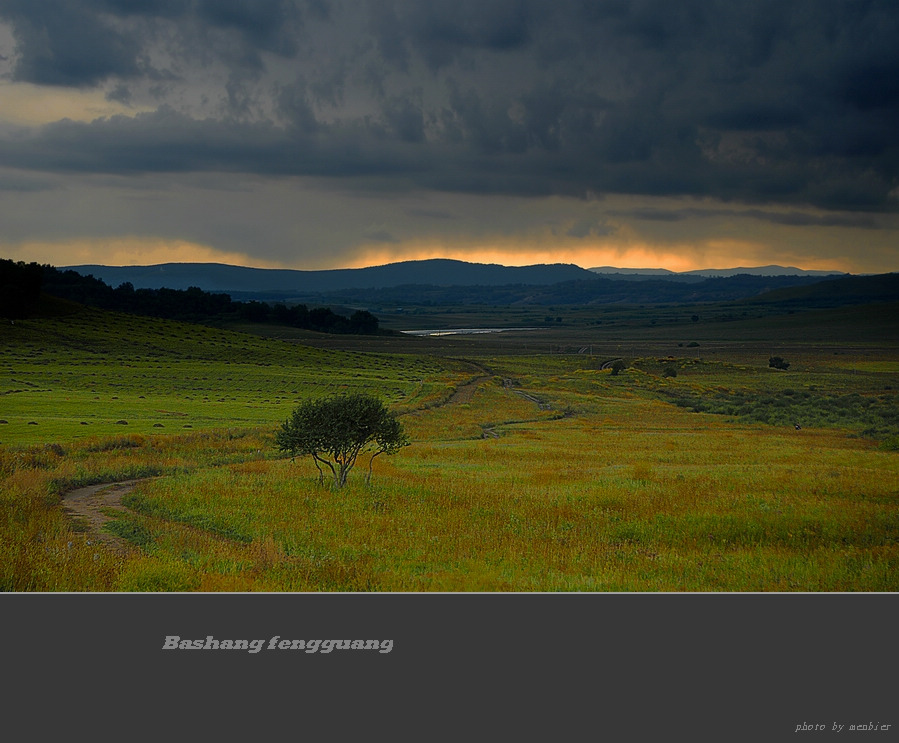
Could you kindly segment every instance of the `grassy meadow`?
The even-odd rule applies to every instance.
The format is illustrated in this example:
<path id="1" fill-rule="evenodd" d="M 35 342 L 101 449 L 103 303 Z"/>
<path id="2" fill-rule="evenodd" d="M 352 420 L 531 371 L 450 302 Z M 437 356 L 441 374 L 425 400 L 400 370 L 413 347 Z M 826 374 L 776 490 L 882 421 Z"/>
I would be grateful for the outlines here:
<path id="1" fill-rule="evenodd" d="M 899 587 L 899 349 L 890 337 L 865 338 L 832 322 L 826 338 L 808 337 L 797 318 L 742 319 L 740 333 L 728 322 L 698 323 L 680 309 L 681 332 L 664 334 L 657 324 L 673 310 L 632 310 L 620 327 L 571 316 L 539 341 L 577 348 L 572 353 L 542 352 L 531 336 L 453 339 L 437 354 L 438 340 L 390 339 L 392 353 L 376 352 L 384 342 L 340 338 L 341 348 L 323 347 L 332 339 L 282 339 L 73 308 L 0 328 L 0 589 L 18 591 L 896 591 Z M 377 458 L 370 487 L 364 484 L 362 460 L 341 492 L 319 485 L 313 462 L 279 455 L 273 433 L 300 399 L 343 389 L 376 392 L 399 414 L 413 444 L 394 456 Z M 131 545 L 121 556 L 99 546 L 85 524 L 69 519 L 60 506 L 61 494 L 78 486 L 145 477 L 104 527 Z M 768 356 L 775 352 L 792 363 L 787 371 L 768 368 Z M 618 375 L 600 367 L 619 356 L 627 366 Z M 752 340 L 761 323 L 777 329 L 774 337 Z"/>

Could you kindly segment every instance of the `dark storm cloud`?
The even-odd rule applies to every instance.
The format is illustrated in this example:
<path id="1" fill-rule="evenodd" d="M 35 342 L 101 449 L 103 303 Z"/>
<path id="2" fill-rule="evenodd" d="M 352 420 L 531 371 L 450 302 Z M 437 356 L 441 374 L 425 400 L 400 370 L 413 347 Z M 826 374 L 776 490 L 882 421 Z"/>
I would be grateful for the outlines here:
<path id="1" fill-rule="evenodd" d="M 643 221 L 674 222 L 696 219 L 710 219 L 733 218 L 754 219 L 780 225 L 803 227 L 839 227 L 857 229 L 878 229 L 880 224 L 874 216 L 862 214 L 814 214 L 796 211 L 782 212 L 758 209 L 747 209 L 739 210 L 723 208 L 709 209 L 688 208 L 670 209 L 639 208 L 624 210 L 608 210 L 609 216 L 622 217 Z"/>
<path id="2" fill-rule="evenodd" d="M 293 56 L 297 50 L 297 32 L 301 19 L 300 7 L 287 0 L 198 0 L 196 7 L 197 16 L 200 23 L 208 23 L 211 27 L 232 30 L 241 36 L 254 50 L 267 51 L 286 56 Z"/>
<path id="3" fill-rule="evenodd" d="M 130 104 L 133 95 L 127 85 L 120 83 L 112 90 L 107 92 L 105 98 L 110 101 L 116 101 L 126 105 Z"/>
<path id="4" fill-rule="evenodd" d="M 13 78 L 39 84 L 81 86 L 107 84 L 109 100 L 133 103 L 136 83 L 166 76 L 166 86 L 155 89 L 169 107 L 137 119 L 113 119 L 88 125 L 53 124 L 23 140 L 2 140 L 0 164 L 49 169 L 120 171 L 224 170 L 271 174 L 402 176 L 405 186 L 477 193 L 585 196 L 604 194 L 713 197 L 728 202 L 802 204 L 837 210 L 895 211 L 899 174 L 899 7 L 891 0 L 817 0 L 734 2 L 727 0 L 493 0 L 371 0 L 363 4 L 258 0 L 0 0 L 0 17 L 10 22 L 18 46 Z M 219 88 L 204 94 L 222 101 L 222 119 L 191 117 L 179 104 L 178 75 L 148 61 L 162 38 L 173 70 L 221 69 Z"/>
<path id="5" fill-rule="evenodd" d="M 100 173 L 119 174 L 213 172 L 249 173 L 276 176 L 303 175 L 337 177 L 388 176 L 419 171 L 425 165 L 396 144 L 386 143 L 378 136 L 348 128 L 326 128 L 323 133 L 281 129 L 270 123 L 244 123 L 211 119 L 195 120 L 166 106 L 152 113 L 142 113 L 132 117 L 118 116 L 86 123 L 65 120 L 44 126 L 34 136 L 0 139 L 0 163 L 13 167 L 72 173 Z"/>
<path id="6" fill-rule="evenodd" d="M 231 33 L 235 43 L 227 52 L 249 70 L 262 68 L 261 51 L 290 57 L 297 52 L 298 34 L 306 9 L 315 17 L 327 17 L 328 5 L 320 0 L 310 3 L 296 3 L 291 0 L 40 0 L 0 0 L 0 18 L 11 23 L 15 34 L 19 59 L 14 71 L 15 80 L 47 85 L 72 86 L 92 86 L 114 77 L 132 77 L 154 74 L 145 56 L 157 30 L 153 20 L 175 21 L 179 26 L 182 44 L 188 53 L 209 42 L 208 33 L 218 31 Z"/>
<path id="7" fill-rule="evenodd" d="M 405 70 L 413 54 L 422 59 L 430 69 L 437 70 L 452 63 L 467 49 L 512 50 L 526 45 L 530 39 L 531 3 L 521 0 L 455 0 L 451 2 L 397 2 L 390 0 L 375 0 L 369 4 L 371 31 L 385 60 Z"/>
<path id="8" fill-rule="evenodd" d="M 420 94 L 419 90 L 418 95 L 414 93 L 390 98 L 384 101 L 382 108 L 385 121 L 397 137 L 404 142 L 423 142 L 425 137 L 425 125 Z"/>
<path id="9" fill-rule="evenodd" d="M 1 0 L 0 5 L 0 18 L 12 22 L 20 57 L 14 71 L 14 80 L 46 85 L 69 86 L 94 85 L 112 76 L 132 77 L 140 74 L 139 44 L 133 34 L 116 28 L 99 14 L 99 8 L 87 3 L 72 3 L 65 0 L 48 0 L 38 3 L 27 0 Z"/>
<path id="10" fill-rule="evenodd" d="M 800 107 L 786 101 L 781 103 L 755 103 L 749 102 L 742 106 L 722 105 L 716 110 L 711 110 L 701 123 L 713 129 L 729 131 L 773 131 L 800 126 L 805 122 L 805 115 Z"/>
<path id="11" fill-rule="evenodd" d="M 293 82 L 285 85 L 277 86 L 275 94 L 275 107 L 282 119 L 286 121 L 291 128 L 300 132 L 308 134 L 317 130 L 319 126 L 315 111 L 311 102 L 306 81 L 300 76 Z"/>
<path id="12" fill-rule="evenodd" d="M 32 178 L 24 178 L 18 175 L 12 176 L 4 173 L 0 173 L 0 192 L 7 192 L 30 193 L 52 190 L 57 187 L 50 182 L 43 180 L 36 180 Z"/>
<path id="13" fill-rule="evenodd" d="M 615 226 L 608 224 L 601 220 L 582 219 L 574 223 L 566 232 L 567 236 L 581 239 L 589 237 L 601 237 L 613 234 L 617 231 Z"/>

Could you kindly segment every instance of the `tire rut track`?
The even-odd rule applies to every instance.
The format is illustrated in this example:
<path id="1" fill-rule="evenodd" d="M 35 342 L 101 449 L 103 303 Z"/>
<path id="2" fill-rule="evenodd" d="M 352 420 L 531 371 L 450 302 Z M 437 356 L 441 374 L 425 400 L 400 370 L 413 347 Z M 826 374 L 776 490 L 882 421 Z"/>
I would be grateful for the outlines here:
<path id="1" fill-rule="evenodd" d="M 64 494 L 61 505 L 66 513 L 73 519 L 80 519 L 87 523 L 89 535 L 117 554 L 124 555 L 131 553 L 135 548 L 128 541 L 103 530 L 103 526 L 114 518 L 104 513 L 104 510 L 112 510 L 124 513 L 131 513 L 121 502 L 123 496 L 129 493 L 138 485 L 155 478 L 139 478 L 124 481 L 101 483 L 74 489 Z"/>

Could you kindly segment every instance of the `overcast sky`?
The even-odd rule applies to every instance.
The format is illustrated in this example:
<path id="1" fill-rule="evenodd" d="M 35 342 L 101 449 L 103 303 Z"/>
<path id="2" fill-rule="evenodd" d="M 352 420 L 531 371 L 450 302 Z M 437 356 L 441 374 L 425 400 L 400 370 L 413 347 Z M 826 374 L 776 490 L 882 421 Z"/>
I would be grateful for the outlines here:
<path id="1" fill-rule="evenodd" d="M 891 0 L 207 0 L 0 0 L 0 257 L 59 264 L 138 264 L 197 260 L 310 269 L 368 265 L 415 258 L 442 257 L 517 265 L 548 262 L 685 269 L 770 264 L 864 272 L 899 271 L 899 3 Z"/>

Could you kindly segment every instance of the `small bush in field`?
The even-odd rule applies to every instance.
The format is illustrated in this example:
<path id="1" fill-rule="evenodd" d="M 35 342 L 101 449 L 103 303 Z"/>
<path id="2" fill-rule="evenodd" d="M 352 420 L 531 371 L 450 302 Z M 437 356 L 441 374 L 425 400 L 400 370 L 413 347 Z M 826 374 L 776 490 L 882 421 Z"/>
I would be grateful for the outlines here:
<path id="1" fill-rule="evenodd" d="M 789 369 L 790 363 L 786 361 L 781 357 L 777 356 L 769 357 L 769 367 L 772 368 L 784 370 Z"/>

